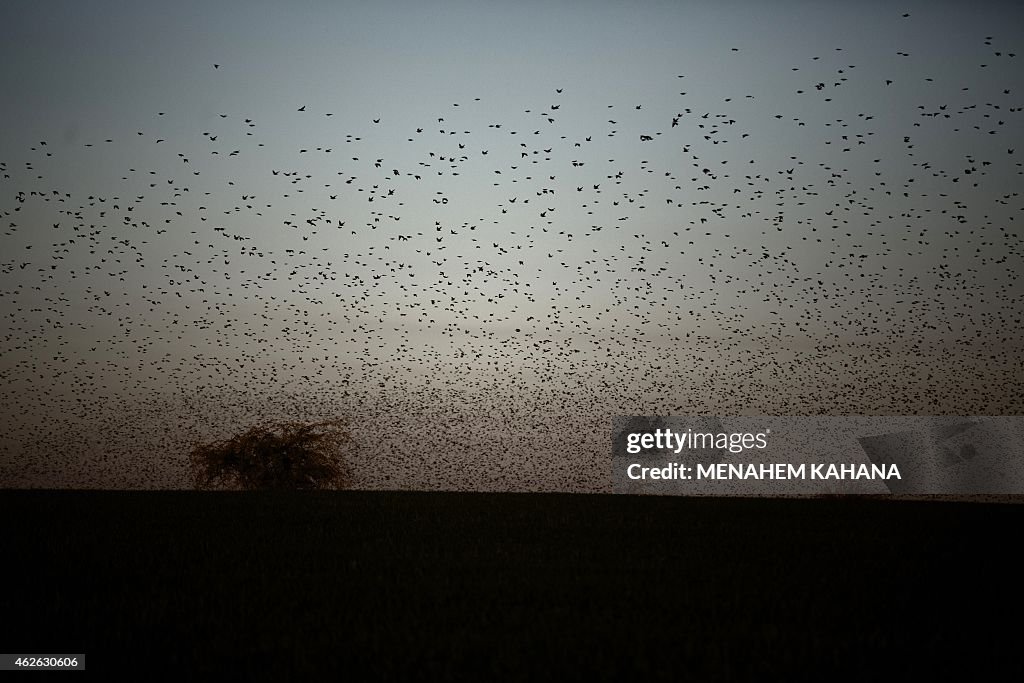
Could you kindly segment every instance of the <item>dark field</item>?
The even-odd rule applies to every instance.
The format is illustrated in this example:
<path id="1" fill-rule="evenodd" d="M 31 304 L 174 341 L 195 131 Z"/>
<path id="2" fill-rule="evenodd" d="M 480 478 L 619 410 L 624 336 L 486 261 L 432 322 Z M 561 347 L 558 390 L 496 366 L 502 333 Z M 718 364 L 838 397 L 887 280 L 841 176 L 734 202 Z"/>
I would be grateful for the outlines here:
<path id="1" fill-rule="evenodd" d="M 983 678 L 1020 675 L 1021 567 L 1018 557 L 1024 506 L 983 503 L 903 502 L 854 498 L 815 500 L 694 499 L 598 495 L 347 492 L 304 494 L 235 494 L 180 492 L 4 492 L 0 492 L 6 586 L 0 599 L 3 652 L 85 652 L 91 673 L 125 673 L 132 680 L 150 680 L 149 668 L 187 680 L 235 669 L 244 679 L 298 680 L 347 673 L 361 678 L 421 676 L 475 679 L 622 676 L 729 679 L 788 677 L 817 680 L 948 674 L 953 667 L 968 667 Z"/>

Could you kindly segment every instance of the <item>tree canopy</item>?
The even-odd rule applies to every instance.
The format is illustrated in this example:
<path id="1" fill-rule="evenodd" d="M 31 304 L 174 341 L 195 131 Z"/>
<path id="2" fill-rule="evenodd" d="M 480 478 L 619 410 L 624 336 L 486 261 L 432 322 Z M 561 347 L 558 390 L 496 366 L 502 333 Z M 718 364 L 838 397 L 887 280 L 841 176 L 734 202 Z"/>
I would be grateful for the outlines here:
<path id="1" fill-rule="evenodd" d="M 318 490 L 347 488 L 351 483 L 351 473 L 343 455 L 353 444 L 351 434 L 340 419 L 319 422 L 307 423 L 286 421 L 264 422 L 226 440 L 196 445 L 190 453 L 189 458 L 195 485 L 200 489 L 277 490 L 290 489 Z"/>

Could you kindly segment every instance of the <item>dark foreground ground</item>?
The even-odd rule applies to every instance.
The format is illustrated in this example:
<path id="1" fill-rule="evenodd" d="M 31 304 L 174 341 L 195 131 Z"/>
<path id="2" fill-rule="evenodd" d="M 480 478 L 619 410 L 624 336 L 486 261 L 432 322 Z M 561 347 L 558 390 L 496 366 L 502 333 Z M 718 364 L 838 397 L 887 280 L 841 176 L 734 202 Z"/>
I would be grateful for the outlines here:
<path id="1" fill-rule="evenodd" d="M 405 493 L 234 494 L 181 492 L 0 492 L 0 553 L 6 578 L 0 601 L 0 652 L 86 652 L 88 675 L 122 673 L 130 680 L 153 680 L 153 673 L 192 681 L 232 670 L 243 680 L 300 680 L 315 678 L 441 677 L 471 679 L 609 678 L 628 673 L 644 678 L 768 679 L 778 675 L 813 680 L 939 676 L 959 668 L 983 679 L 1012 679 L 1022 673 L 1023 566 L 1019 559 L 1024 505 L 839 499 L 815 500 L 694 499 L 597 495 Z"/>

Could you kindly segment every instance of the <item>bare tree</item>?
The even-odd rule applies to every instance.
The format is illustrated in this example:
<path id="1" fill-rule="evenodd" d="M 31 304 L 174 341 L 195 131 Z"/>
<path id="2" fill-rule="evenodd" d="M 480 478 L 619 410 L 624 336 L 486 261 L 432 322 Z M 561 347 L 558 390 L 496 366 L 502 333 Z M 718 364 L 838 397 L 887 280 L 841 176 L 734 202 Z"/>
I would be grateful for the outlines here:
<path id="1" fill-rule="evenodd" d="M 351 473 L 343 457 L 344 453 L 353 443 L 351 434 L 339 419 L 312 423 L 290 422 L 265 422 L 224 441 L 195 446 L 190 453 L 189 459 L 196 487 L 202 489 L 277 490 L 286 489 L 321 490 L 347 488 L 351 483 Z"/>

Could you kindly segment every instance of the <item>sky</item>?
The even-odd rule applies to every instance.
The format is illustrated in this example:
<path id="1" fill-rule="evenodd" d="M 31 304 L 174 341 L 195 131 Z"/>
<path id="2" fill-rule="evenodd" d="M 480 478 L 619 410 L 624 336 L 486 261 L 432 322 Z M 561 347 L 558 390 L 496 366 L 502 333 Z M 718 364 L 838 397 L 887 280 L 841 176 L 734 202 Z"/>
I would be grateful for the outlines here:
<path id="1" fill-rule="evenodd" d="M 0 89 L 5 93 L 0 134 L 0 416 L 0 487 L 169 488 L 188 486 L 187 452 L 194 443 L 229 436 L 260 420 L 346 418 L 357 436 L 356 479 L 361 488 L 609 491 L 610 423 L 615 415 L 1021 414 L 1023 394 L 1021 188 L 1024 9 L 1006 2 L 707 2 L 442 2 L 438 3 L 72 2 L 6 3 L 0 11 Z"/>

